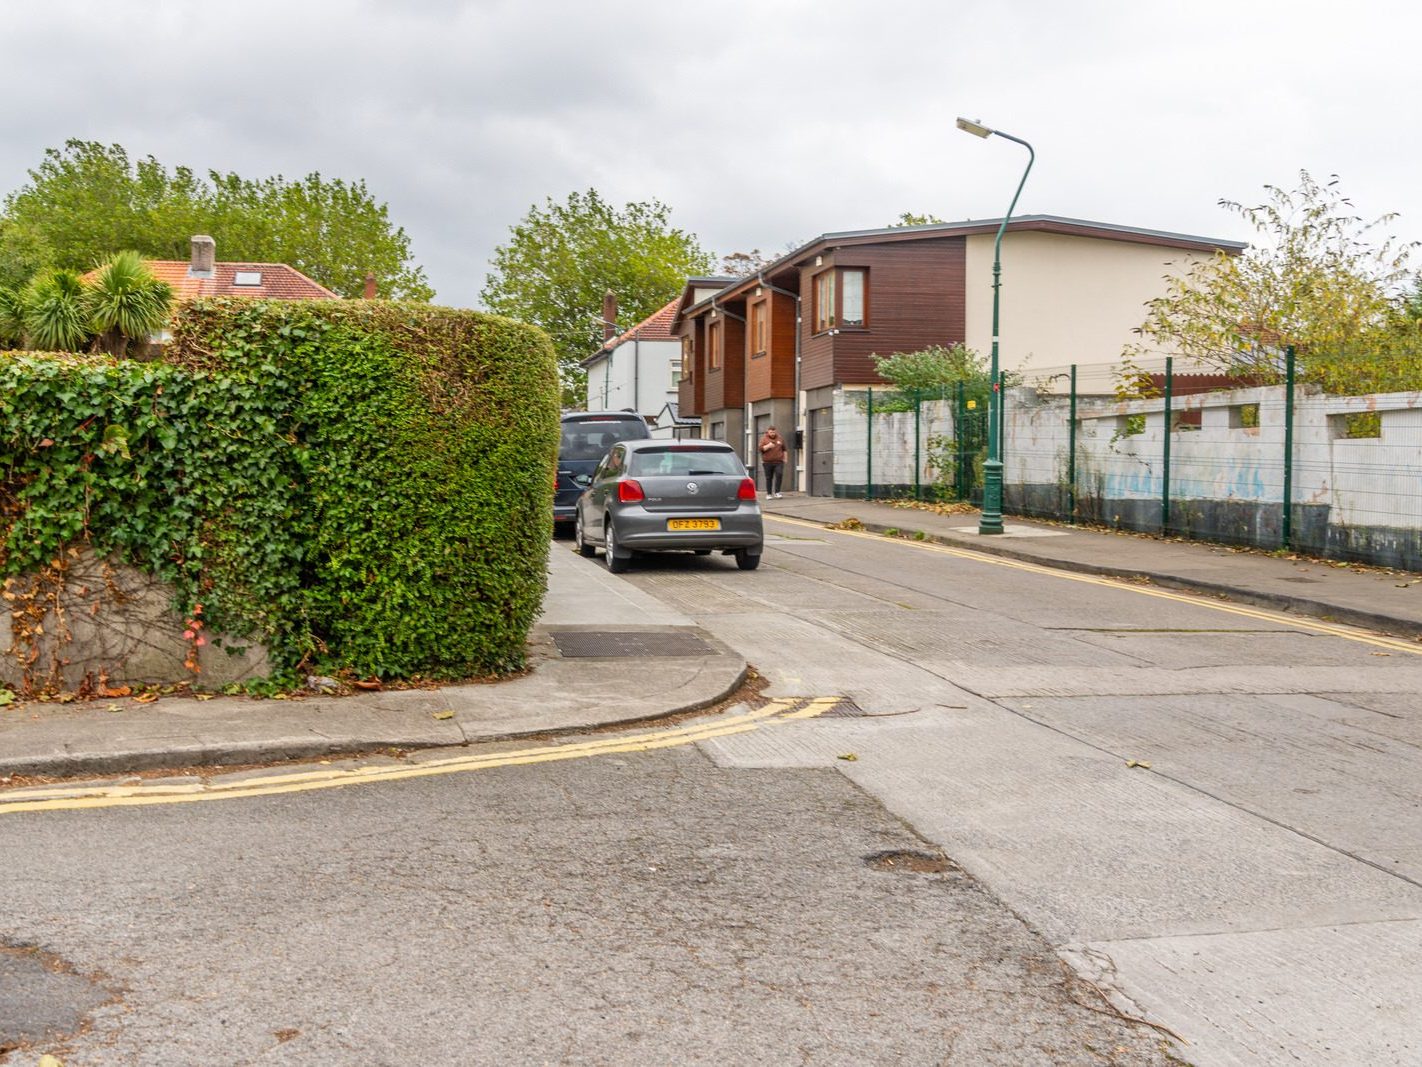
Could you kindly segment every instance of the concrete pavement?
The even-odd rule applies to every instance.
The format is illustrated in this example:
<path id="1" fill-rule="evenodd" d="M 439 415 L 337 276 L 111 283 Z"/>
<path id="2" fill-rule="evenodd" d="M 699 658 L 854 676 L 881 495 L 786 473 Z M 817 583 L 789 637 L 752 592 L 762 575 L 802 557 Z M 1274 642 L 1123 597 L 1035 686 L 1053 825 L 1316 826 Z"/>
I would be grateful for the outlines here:
<path id="1" fill-rule="evenodd" d="M 1007 517 L 1003 535 L 981 536 L 977 533 L 979 512 L 946 515 L 885 502 L 817 497 L 796 493 L 763 502 L 767 513 L 827 524 L 857 519 L 867 531 L 882 533 L 893 528 L 910 537 L 922 531 L 924 539 L 1071 571 L 1137 580 L 1144 578 L 1156 585 L 1217 595 L 1243 603 L 1304 614 L 1391 633 L 1422 637 L 1422 576 L 1238 549 L 1216 544 L 1159 539 L 1092 528 L 1078 528 Z"/>
<path id="2" fill-rule="evenodd" d="M 252 763 L 384 749 L 461 745 L 546 733 L 561 733 L 649 719 L 708 706 L 735 692 L 746 676 L 745 660 L 699 629 L 684 615 L 609 573 L 599 564 L 577 558 L 567 542 L 553 541 L 549 560 L 549 589 L 540 621 L 530 636 L 530 672 L 505 682 L 387 691 L 349 696 L 260 700 L 243 697 L 167 697 L 146 705 L 127 699 L 66 704 L 30 703 L 0 708 L 0 776 L 107 774 L 167 767 Z"/>
<path id="3" fill-rule="evenodd" d="M 508 682 L 286 700 L 165 698 L 147 706 L 128 699 L 69 705 L 33 704 L 0 708 L 0 776 L 114 773 L 165 767 L 256 762 L 382 749 L 458 745 L 643 720 L 713 704 L 740 686 L 747 661 L 697 628 L 690 617 L 574 554 L 567 542 L 554 541 L 550 555 L 549 590 L 542 619 L 531 636 L 531 673 Z M 979 537 L 976 513 L 945 515 L 883 503 L 792 495 L 765 503 L 771 535 L 777 532 L 774 515 L 822 524 L 858 520 L 867 531 L 899 530 L 905 535 L 1073 571 L 1131 578 L 1410 636 L 1422 636 L 1422 578 L 1242 551 L 1216 545 L 1169 541 L 1014 520 L 1002 537 Z M 650 650 L 646 642 L 620 641 L 621 647 L 575 648 L 577 637 L 605 631 L 653 639 L 679 634 L 691 645 Z"/>

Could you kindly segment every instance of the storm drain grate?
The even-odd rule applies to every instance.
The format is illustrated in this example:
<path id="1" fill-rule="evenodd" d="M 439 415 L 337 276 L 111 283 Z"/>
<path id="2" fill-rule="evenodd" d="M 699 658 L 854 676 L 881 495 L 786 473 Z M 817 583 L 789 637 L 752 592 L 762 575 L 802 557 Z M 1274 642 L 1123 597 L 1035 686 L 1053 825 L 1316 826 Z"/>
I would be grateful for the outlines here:
<path id="1" fill-rule="evenodd" d="M 554 631 L 550 634 L 561 655 L 566 658 L 591 657 L 689 657 L 714 655 L 716 650 L 695 634 L 681 631 Z"/>

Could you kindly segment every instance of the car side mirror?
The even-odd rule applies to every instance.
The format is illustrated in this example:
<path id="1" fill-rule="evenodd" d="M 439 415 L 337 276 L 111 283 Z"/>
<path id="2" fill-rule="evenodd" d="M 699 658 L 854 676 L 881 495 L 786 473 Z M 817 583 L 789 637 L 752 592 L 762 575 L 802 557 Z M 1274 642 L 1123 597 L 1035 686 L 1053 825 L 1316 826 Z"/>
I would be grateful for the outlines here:
<path id="1" fill-rule="evenodd" d="M 588 487 L 592 482 L 592 476 L 587 474 L 578 474 L 573 477 L 574 483 L 581 487 Z"/>

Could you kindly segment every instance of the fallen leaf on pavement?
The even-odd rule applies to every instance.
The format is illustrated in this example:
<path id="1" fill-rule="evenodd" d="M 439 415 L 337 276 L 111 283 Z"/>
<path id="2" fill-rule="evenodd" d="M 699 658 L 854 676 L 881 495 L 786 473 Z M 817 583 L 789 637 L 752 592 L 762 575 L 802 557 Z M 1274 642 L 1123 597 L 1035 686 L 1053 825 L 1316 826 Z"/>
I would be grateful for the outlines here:
<path id="1" fill-rule="evenodd" d="M 206 701 L 214 698 L 214 694 L 208 693 L 199 693 L 194 695 L 198 701 Z"/>
<path id="2" fill-rule="evenodd" d="M 1369 654 L 1373 656 L 1387 657 L 1391 655 L 1390 653 L 1386 652 L 1378 651 L 1374 651 Z"/>
<path id="3" fill-rule="evenodd" d="M 1129 768 L 1151 769 L 1151 763 L 1147 761 L 1127 760 L 1125 765 Z"/>
<path id="4" fill-rule="evenodd" d="M 455 713 L 451 710 L 445 710 L 433 713 L 433 718 L 437 720 L 445 720 L 452 719 Z"/>
<path id="5" fill-rule="evenodd" d="M 368 679 L 357 680 L 353 683 L 356 688 L 369 691 L 378 690 L 381 688 L 382 684 L 378 678 L 373 677 Z"/>
<path id="6" fill-rule="evenodd" d="M 158 699 L 158 694 L 150 692 L 137 695 L 133 699 L 135 703 L 144 704 L 148 704 L 154 702 Z"/>
<path id="7" fill-rule="evenodd" d="M 858 757 L 855 753 L 848 753 L 837 756 L 837 759 L 844 761 L 857 761 Z"/>

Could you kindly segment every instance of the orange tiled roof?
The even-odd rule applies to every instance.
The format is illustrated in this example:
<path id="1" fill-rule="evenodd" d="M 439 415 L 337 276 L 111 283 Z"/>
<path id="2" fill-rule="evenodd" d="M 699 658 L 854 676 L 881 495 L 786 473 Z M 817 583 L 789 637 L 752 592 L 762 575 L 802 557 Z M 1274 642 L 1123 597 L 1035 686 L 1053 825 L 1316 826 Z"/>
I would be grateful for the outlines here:
<path id="1" fill-rule="evenodd" d="M 625 342 L 636 339 L 650 341 L 673 341 L 677 339 L 670 329 L 680 297 L 674 299 L 648 317 L 607 342 L 600 351 L 607 351 Z"/>
<path id="2" fill-rule="evenodd" d="M 190 262 L 186 261 L 168 261 L 144 260 L 145 264 L 158 279 L 168 283 L 173 289 L 175 298 L 180 300 L 220 296 L 245 296 L 292 300 L 317 299 L 341 299 L 337 295 L 287 264 L 216 262 L 211 279 L 189 277 Z M 239 272 L 260 274 L 261 285 L 234 285 L 234 277 Z"/>

